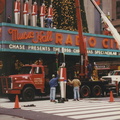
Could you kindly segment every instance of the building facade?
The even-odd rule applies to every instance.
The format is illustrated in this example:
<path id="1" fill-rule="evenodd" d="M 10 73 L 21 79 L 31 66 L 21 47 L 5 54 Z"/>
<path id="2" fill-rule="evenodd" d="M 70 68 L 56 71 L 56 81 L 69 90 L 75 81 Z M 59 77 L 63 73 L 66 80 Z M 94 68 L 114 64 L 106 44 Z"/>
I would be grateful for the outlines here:
<path id="1" fill-rule="evenodd" d="M 16 60 L 18 60 L 22 62 L 22 64 L 31 64 L 35 63 L 36 60 L 41 59 L 42 59 L 44 64 L 48 67 L 48 75 L 50 79 L 51 74 L 55 73 L 56 71 L 56 52 L 63 53 L 65 54 L 66 65 L 68 72 L 68 74 L 67 74 L 69 78 L 73 77 L 74 73 L 74 67 L 76 63 L 80 62 L 79 39 L 78 32 L 68 31 L 51 28 L 40 27 L 38 26 L 33 26 L 33 24 L 31 24 L 31 21 L 36 20 L 36 16 L 33 16 L 31 8 L 35 1 L 30 0 L 28 1 L 29 5 L 28 10 L 29 16 L 29 20 L 28 25 L 24 25 L 25 20 L 24 22 L 23 5 L 24 5 L 26 1 L 22 0 L 20 2 L 21 6 L 20 9 L 20 19 L 17 19 L 18 21 L 20 20 L 19 24 L 15 23 L 16 16 L 15 18 L 15 14 L 19 16 L 19 12 L 16 14 L 14 10 L 14 4 L 15 0 L 5 0 L 1 0 L 3 7 L 1 7 L 0 12 L 0 75 L 4 75 L 3 74 L 7 75 L 14 74 L 15 72 L 15 64 Z M 86 41 L 87 51 L 90 62 L 105 61 L 109 60 L 114 61 L 119 61 L 120 57 L 120 52 L 117 44 L 113 37 L 101 34 L 98 34 L 101 31 L 95 27 L 96 22 L 95 21 L 99 20 L 100 22 L 100 19 L 95 20 L 96 17 L 91 17 L 97 14 L 97 10 L 96 12 L 95 9 L 91 4 L 91 9 L 87 11 L 87 16 L 90 15 L 89 18 L 90 23 L 88 23 L 89 25 L 89 29 L 90 33 L 83 33 L 84 37 Z M 9 23 L 6 21 L 9 15 L 10 17 L 11 15 L 11 22 Z M 93 13 L 92 12 L 93 9 L 95 12 L 95 14 L 90 14 L 89 12 Z M 59 60 L 59 64 L 61 62 L 60 58 Z M 87 5 L 89 5 L 90 4 L 88 1 Z M 108 11 L 110 10 L 106 10 L 106 14 Z M 100 28 L 100 26 L 98 26 L 98 28 Z M 97 34 L 93 34 L 93 33 L 97 33 Z M 89 0 L 84 0 L 87 1 Z M 7 7 L 10 6 L 12 7 Z M 110 14 L 111 16 L 111 11 Z M 71 73 L 72 70 L 72 75 Z"/>
<path id="2" fill-rule="evenodd" d="M 91 2 L 90 0 L 84 0 L 85 9 L 86 13 L 87 20 L 89 32 L 90 33 L 98 34 L 102 34 L 103 32 L 103 27 L 102 20 L 99 13 L 98 12 Z M 97 0 L 95 1 L 100 1 L 100 5 L 99 5 L 102 10 L 110 19 L 113 25 L 117 30 L 120 34 L 120 0 Z"/>

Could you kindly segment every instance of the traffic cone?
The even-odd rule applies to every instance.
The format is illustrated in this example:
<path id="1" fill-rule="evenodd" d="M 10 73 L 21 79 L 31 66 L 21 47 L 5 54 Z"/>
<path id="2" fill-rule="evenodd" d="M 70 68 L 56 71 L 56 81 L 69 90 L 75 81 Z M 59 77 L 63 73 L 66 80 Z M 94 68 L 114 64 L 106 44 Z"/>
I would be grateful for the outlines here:
<path id="1" fill-rule="evenodd" d="M 110 92 L 110 98 L 109 102 L 114 102 L 113 92 L 111 90 Z"/>
<path id="2" fill-rule="evenodd" d="M 18 95 L 16 95 L 15 104 L 14 105 L 14 109 L 20 109 L 19 104 L 19 100 Z"/>

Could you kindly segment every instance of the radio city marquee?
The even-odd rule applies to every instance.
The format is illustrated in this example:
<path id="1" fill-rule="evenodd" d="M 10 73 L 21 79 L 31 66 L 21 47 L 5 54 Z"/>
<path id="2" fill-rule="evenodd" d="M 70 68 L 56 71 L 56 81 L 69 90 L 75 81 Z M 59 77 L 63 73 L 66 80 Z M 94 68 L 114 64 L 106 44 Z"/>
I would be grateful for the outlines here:
<path id="1" fill-rule="evenodd" d="M 60 52 L 71 53 L 78 53 L 79 55 L 79 48 L 78 47 L 74 48 L 66 48 L 60 47 L 62 48 L 58 47 L 52 47 L 42 46 L 38 46 L 24 45 L 19 45 L 9 44 L 7 47 L 10 49 L 26 50 L 39 51 L 44 51 L 48 52 L 52 51 L 56 52 L 56 51 Z M 88 55 L 89 54 L 93 54 L 106 55 L 116 55 L 114 56 L 119 55 L 120 55 L 120 53 L 118 52 L 107 51 L 95 50 L 87 50 Z"/>
<path id="2" fill-rule="evenodd" d="M 13 50 L 17 50 L 18 52 L 21 50 L 26 50 L 30 52 L 35 52 L 46 51 L 46 53 L 49 53 L 51 51 L 55 51 L 68 53 L 72 54 L 76 53 L 79 54 L 79 37 L 77 32 L 63 31 L 63 32 L 59 30 L 48 31 L 44 30 L 45 31 L 41 30 L 23 29 L 10 27 L 11 28 L 7 27 L 4 28 L 7 33 L 2 37 L 2 41 L 4 41 L 0 48 L 3 48 Z M 115 56 L 120 55 L 118 51 L 118 47 L 117 42 L 113 39 L 109 37 L 105 37 L 90 35 L 85 34 L 84 37 L 85 42 L 86 40 L 87 50 L 88 54 L 105 55 L 113 55 Z"/>

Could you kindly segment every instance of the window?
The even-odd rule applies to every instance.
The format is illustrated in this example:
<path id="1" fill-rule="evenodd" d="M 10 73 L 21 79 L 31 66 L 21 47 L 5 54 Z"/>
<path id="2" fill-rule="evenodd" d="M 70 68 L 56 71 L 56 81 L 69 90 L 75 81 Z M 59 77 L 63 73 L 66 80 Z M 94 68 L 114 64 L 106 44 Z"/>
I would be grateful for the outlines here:
<path id="1" fill-rule="evenodd" d="M 32 70 L 31 66 L 25 66 L 21 68 L 19 74 L 30 74 L 31 72 L 31 68 Z"/>
<path id="2" fill-rule="evenodd" d="M 42 74 L 42 69 L 40 67 L 36 67 L 32 70 L 34 70 L 34 74 Z"/>
<path id="3" fill-rule="evenodd" d="M 119 19 L 120 19 L 120 1 L 117 1 L 116 4 L 116 18 Z"/>

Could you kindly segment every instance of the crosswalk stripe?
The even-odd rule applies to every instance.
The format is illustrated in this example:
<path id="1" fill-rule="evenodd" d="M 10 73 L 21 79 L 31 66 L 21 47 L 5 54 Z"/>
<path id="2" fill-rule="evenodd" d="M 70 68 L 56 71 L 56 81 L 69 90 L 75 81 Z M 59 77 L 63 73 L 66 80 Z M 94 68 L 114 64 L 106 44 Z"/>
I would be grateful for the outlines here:
<path id="1" fill-rule="evenodd" d="M 105 117 L 105 116 L 100 118 L 96 118 L 86 119 L 89 120 L 119 120 L 120 119 L 120 115 L 112 116 L 114 115 L 110 116 Z"/>
<path id="2" fill-rule="evenodd" d="M 67 104 L 66 103 L 55 103 L 55 104 L 53 103 L 53 104 L 48 103 L 47 105 L 44 106 L 44 105 L 42 105 L 40 104 L 40 106 L 37 105 L 36 107 L 40 107 L 42 110 L 50 110 L 53 109 L 53 107 L 54 107 L 54 109 L 58 110 L 57 109 L 63 109 L 64 108 L 64 105 L 66 108 L 76 108 L 79 107 L 79 104 L 82 107 L 86 108 L 86 107 L 94 107 L 94 106 L 99 106 L 98 102 L 97 104 L 89 104 L 89 103 L 85 103 L 84 102 L 81 104 L 81 102 L 79 103 L 78 101 L 77 103 L 72 103 L 71 101 L 70 103 Z M 109 103 L 105 103 L 104 104 L 102 103 L 103 106 L 107 106 Z M 55 106 L 55 107 L 54 106 Z"/>
<path id="3" fill-rule="evenodd" d="M 120 111 L 116 111 L 118 112 L 114 111 L 116 112 L 112 111 L 110 112 L 104 113 L 94 114 L 96 113 L 82 115 L 70 116 L 68 116 L 68 118 L 81 119 L 85 119 L 95 117 L 99 117 L 111 115 L 116 115 L 120 114 Z"/>
<path id="4" fill-rule="evenodd" d="M 98 109 L 98 111 L 95 107 L 95 111 L 93 107 L 93 110 L 87 111 L 81 111 L 83 110 L 79 111 L 71 112 L 65 113 L 61 113 L 55 114 L 53 115 L 64 116 L 73 115 L 84 114 L 88 114 L 102 112 L 110 112 L 114 110 L 115 111 L 116 111 L 120 110 L 120 108 L 115 108 L 117 107 L 113 108 L 110 109 L 108 107 L 107 109 L 105 108 L 101 110 L 102 109 Z"/>
<path id="5" fill-rule="evenodd" d="M 44 111 L 46 113 L 52 113 L 56 114 L 54 113 L 67 112 L 71 112 L 72 110 L 72 112 L 76 111 L 81 110 L 83 109 L 80 105 L 78 108 L 73 108 L 75 109 L 71 108 L 73 109 L 66 109 L 66 106 L 64 109 L 58 110 L 53 110 L 51 107 L 51 110 L 41 110 Z M 100 109 L 104 108 L 103 109 L 105 108 L 104 106 L 95 107 L 89 108 L 89 105 L 88 108 L 84 108 L 84 112 L 86 110 Z M 107 107 L 106 108 L 110 108 L 114 107 L 116 106 L 105 106 Z"/>
<path id="6" fill-rule="evenodd" d="M 100 107 L 98 105 L 94 106 L 96 105 L 92 106 L 87 105 L 89 106 L 82 106 L 84 107 L 80 106 L 70 106 L 66 107 L 65 105 L 63 106 L 56 106 L 54 109 L 52 105 L 49 109 L 49 107 L 47 108 L 40 108 L 40 112 L 41 110 L 44 111 L 49 111 L 53 112 L 51 111 L 61 110 L 65 110 L 64 107 L 67 109 L 69 109 L 80 108 L 81 107 L 85 109 L 92 109 L 87 107 Z"/>
<path id="7" fill-rule="evenodd" d="M 106 119 L 111 120 L 120 119 L 120 104 L 117 103 L 119 102 L 112 102 L 112 103 L 107 101 L 107 102 L 101 101 L 103 102 L 95 101 L 96 102 L 92 101 L 88 101 L 82 100 L 84 101 L 75 101 L 77 102 L 71 101 L 63 103 L 55 103 L 48 101 L 47 101 L 39 104 L 38 103 L 36 107 L 27 108 L 24 107 L 21 109 L 34 111 L 37 112 L 41 112 L 58 116 L 66 117 L 71 119 L 86 120 L 101 120 Z M 44 104 L 45 103 L 47 104 Z M 92 103 L 94 104 L 91 104 Z"/>

